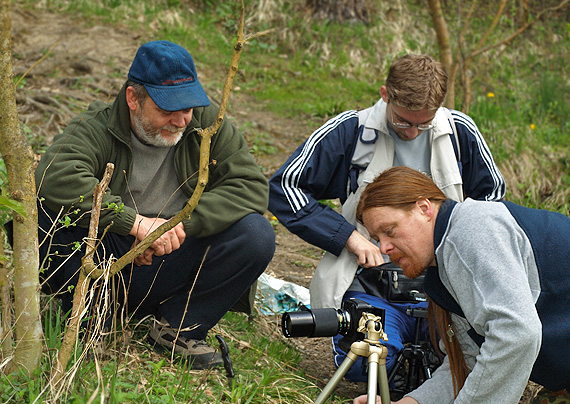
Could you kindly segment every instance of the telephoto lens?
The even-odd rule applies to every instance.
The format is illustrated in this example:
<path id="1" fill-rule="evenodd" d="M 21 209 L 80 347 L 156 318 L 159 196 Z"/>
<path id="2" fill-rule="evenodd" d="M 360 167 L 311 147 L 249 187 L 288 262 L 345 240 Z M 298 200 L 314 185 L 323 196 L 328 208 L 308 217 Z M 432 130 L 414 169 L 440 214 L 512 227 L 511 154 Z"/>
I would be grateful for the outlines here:
<path id="1" fill-rule="evenodd" d="M 339 342 L 340 348 L 348 352 L 352 343 L 356 341 L 361 341 L 366 337 L 363 333 L 358 331 L 360 321 L 366 313 L 376 316 L 373 321 L 381 320 L 378 326 L 384 328 L 384 317 L 385 313 L 384 309 L 374 307 L 370 304 L 361 300 L 353 298 L 343 301 L 341 309 L 330 308 L 312 309 L 302 305 L 300 311 L 291 312 L 287 312 L 282 315 L 281 326 L 283 335 L 288 338 L 295 337 L 331 337 L 337 335 L 343 335 Z"/>
<path id="2" fill-rule="evenodd" d="M 327 337 L 334 336 L 338 334 L 348 337 L 352 340 L 363 335 L 357 332 L 358 324 L 364 312 L 367 312 L 380 317 L 382 322 L 382 328 L 384 323 L 384 310 L 379 308 L 374 307 L 368 303 L 357 299 L 351 299 L 343 301 L 341 309 L 330 308 L 312 309 L 302 305 L 300 311 L 291 312 L 287 312 L 283 314 L 281 323 L 283 335 L 288 338 L 295 337 Z"/>
<path id="3" fill-rule="evenodd" d="M 295 337 L 325 337 L 337 335 L 342 327 L 343 317 L 340 310 L 332 308 L 317 309 L 311 310 L 304 306 L 301 311 L 284 313 L 281 321 L 283 335 L 288 338 Z"/>

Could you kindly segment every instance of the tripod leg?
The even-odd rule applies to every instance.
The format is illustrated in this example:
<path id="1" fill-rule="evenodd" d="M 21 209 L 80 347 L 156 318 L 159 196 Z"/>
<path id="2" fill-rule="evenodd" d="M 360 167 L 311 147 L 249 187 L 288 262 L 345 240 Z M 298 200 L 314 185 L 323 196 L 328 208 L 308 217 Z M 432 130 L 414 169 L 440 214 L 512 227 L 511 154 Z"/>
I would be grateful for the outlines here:
<path id="1" fill-rule="evenodd" d="M 404 356 L 404 350 L 402 349 L 399 353 L 397 357 L 396 362 L 389 375 L 388 380 L 389 385 L 395 378 L 399 370 L 402 366 L 404 366 L 406 360 Z"/>
<path id="2" fill-rule="evenodd" d="M 352 355 L 347 355 L 347 356 L 332 377 L 314 402 L 316 404 L 321 404 L 325 402 L 331 394 L 355 361 L 356 360 L 351 358 Z"/>
<path id="3" fill-rule="evenodd" d="M 359 323 L 358 332 L 364 333 L 367 337 L 362 341 L 353 342 L 346 358 L 314 402 L 316 404 L 323 404 L 360 355 L 368 357 L 369 371 L 368 381 L 369 383 L 369 389 L 368 404 L 375 404 L 376 400 L 376 391 L 378 379 L 378 373 L 380 373 L 380 385 L 382 404 L 390 404 L 390 399 L 387 378 L 387 373 L 385 368 L 387 353 L 387 348 L 380 343 L 380 338 L 387 340 L 386 336 L 382 331 L 382 327 L 381 318 L 370 313 L 364 312 Z"/>
<path id="4" fill-rule="evenodd" d="M 424 372 L 424 380 L 430 379 L 432 377 L 431 375 L 430 362 L 428 358 L 429 353 L 428 348 L 429 350 L 429 346 L 427 349 L 422 351 L 423 352 L 422 361 L 422 365 Z"/>
<path id="5" fill-rule="evenodd" d="M 414 347 L 411 353 L 411 356 L 408 362 L 409 364 L 408 374 L 407 387 L 407 391 L 411 391 L 417 388 L 419 384 L 419 375 L 420 369 L 418 365 L 418 359 L 417 357 L 418 353 Z"/>
<path id="6" fill-rule="evenodd" d="M 368 404 L 376 404 L 377 386 L 379 367 L 378 362 L 373 360 L 370 356 L 368 367 L 368 389 L 367 393 L 368 401 L 367 399 Z"/>
<path id="7" fill-rule="evenodd" d="M 387 371 L 385 366 L 386 362 L 385 358 L 387 352 L 385 351 L 380 350 L 380 356 L 378 353 L 374 352 L 370 354 L 368 362 L 369 363 L 368 370 L 368 404 L 376 404 L 377 387 L 379 384 L 380 394 L 382 404 L 391 404 L 389 389 Z M 386 348 L 382 346 L 382 350 L 386 350 Z"/>
<path id="8" fill-rule="evenodd" d="M 391 402 L 390 397 L 388 380 L 387 371 L 385 365 L 385 359 L 382 359 L 379 366 L 379 374 L 378 383 L 380 387 L 380 392 L 381 400 L 382 404 L 390 404 Z"/>

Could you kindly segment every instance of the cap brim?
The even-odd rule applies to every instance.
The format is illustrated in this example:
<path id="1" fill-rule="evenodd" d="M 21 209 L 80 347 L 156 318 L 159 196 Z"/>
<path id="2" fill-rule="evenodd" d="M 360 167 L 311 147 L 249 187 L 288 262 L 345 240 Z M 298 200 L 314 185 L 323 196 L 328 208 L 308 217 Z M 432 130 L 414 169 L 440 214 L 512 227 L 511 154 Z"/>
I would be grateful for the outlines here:
<path id="1" fill-rule="evenodd" d="M 156 86 L 148 84 L 143 84 L 147 92 L 156 105 L 163 110 L 168 111 L 175 111 L 184 110 L 197 107 L 205 107 L 210 105 L 209 99 L 199 82 L 196 80 L 195 82 L 182 85 L 168 86 Z"/>

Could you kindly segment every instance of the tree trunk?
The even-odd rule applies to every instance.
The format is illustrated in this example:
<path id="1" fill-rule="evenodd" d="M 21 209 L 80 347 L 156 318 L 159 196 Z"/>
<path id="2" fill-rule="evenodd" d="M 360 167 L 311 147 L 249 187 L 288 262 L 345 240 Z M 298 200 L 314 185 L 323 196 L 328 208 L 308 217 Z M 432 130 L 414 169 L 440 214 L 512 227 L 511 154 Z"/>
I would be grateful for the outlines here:
<path id="1" fill-rule="evenodd" d="M 15 99 L 15 87 L 13 79 L 10 8 L 10 0 L 0 0 L 0 142 L 0 153 L 3 157 L 6 167 L 11 199 L 22 203 L 26 216 L 14 213 L 14 239 L 13 246 L 15 313 L 15 332 L 16 346 L 13 359 L 6 369 L 8 373 L 19 368 L 31 375 L 38 365 L 41 355 L 42 330 L 39 307 L 39 268 L 37 211 L 33 165 L 33 153 L 27 139 L 20 130 Z"/>
<path id="2" fill-rule="evenodd" d="M 369 18 L 365 3 L 365 0 L 307 0 L 307 7 L 310 11 L 314 19 L 341 22 L 360 22 L 369 23 Z"/>
<path id="3" fill-rule="evenodd" d="M 438 43 L 440 57 L 440 61 L 445 67 L 450 78 L 451 78 L 453 70 L 452 61 L 452 52 L 449 39 L 449 34 L 446 22 L 443 15 L 440 0 L 428 0 L 429 7 Z M 453 79 L 450 79 L 448 83 L 448 90 L 445 103 L 445 106 L 449 108 L 454 108 L 455 102 L 455 83 Z"/>

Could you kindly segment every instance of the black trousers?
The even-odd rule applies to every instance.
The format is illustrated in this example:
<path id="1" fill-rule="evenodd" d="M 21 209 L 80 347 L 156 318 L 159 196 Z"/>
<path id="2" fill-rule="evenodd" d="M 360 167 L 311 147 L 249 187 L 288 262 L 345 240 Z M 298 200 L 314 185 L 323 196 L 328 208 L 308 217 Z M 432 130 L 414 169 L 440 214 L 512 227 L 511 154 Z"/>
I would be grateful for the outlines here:
<path id="1" fill-rule="evenodd" d="M 198 327 L 181 333 L 185 338 L 204 339 L 209 331 L 250 287 L 266 268 L 275 251 L 275 235 L 269 222 L 262 215 L 251 213 L 221 232 L 205 238 L 187 237 L 180 248 L 170 254 L 153 258 L 152 265 L 144 266 L 129 265 L 121 270 L 120 293 L 114 297 L 130 316 L 139 317 L 151 314 L 165 319 L 175 328 Z M 77 284 L 78 272 L 85 249 L 77 250 L 77 243 L 87 236 L 87 228 L 69 227 L 55 231 L 52 240 L 43 242 L 40 247 L 40 258 L 48 268 L 43 270 L 42 275 L 52 292 L 60 293 L 64 312 L 71 310 L 73 292 L 67 286 Z M 96 263 L 103 257 L 120 257 L 131 248 L 135 237 L 106 233 L 97 251 Z M 45 237 L 45 232 L 52 224 L 52 219 L 39 209 L 40 244 Z"/>

